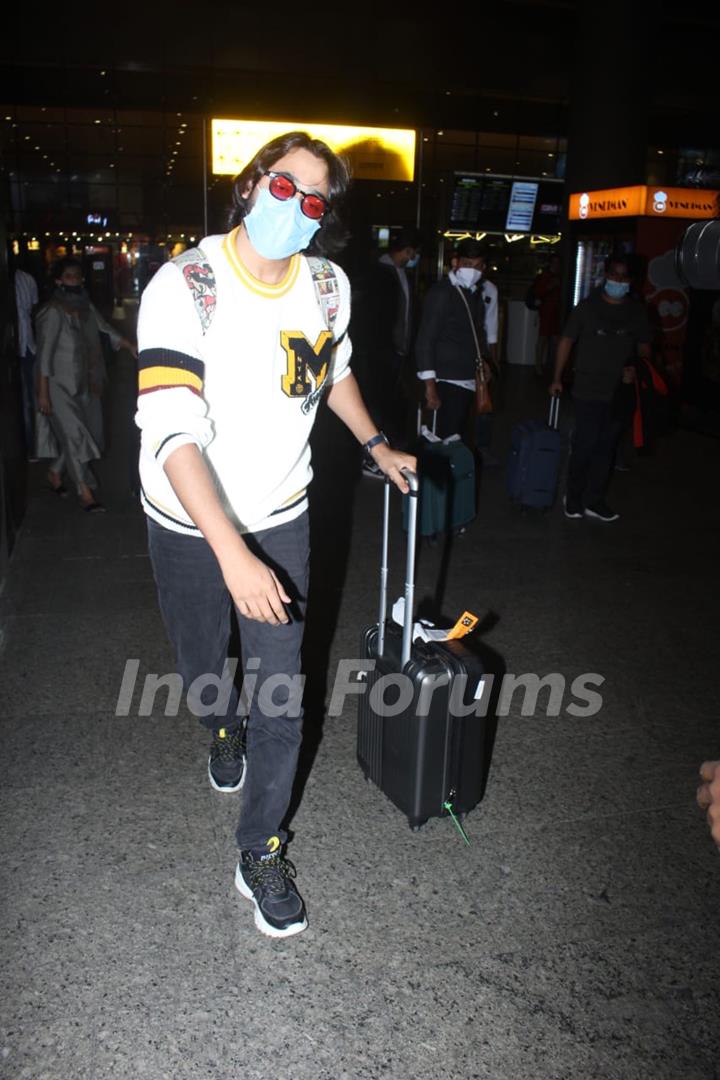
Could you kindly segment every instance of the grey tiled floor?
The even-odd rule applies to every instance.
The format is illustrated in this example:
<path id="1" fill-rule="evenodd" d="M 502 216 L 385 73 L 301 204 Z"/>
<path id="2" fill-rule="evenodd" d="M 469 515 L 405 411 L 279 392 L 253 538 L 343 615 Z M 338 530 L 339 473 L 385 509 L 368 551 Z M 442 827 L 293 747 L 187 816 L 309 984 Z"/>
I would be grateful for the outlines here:
<path id="1" fill-rule="evenodd" d="M 13 1080 L 244 1078 L 248 1080 L 511 1080 L 528 1074 L 540 1080 L 718 1080 L 720 862 L 693 799 L 698 761 L 720 753 L 716 690 L 720 601 L 718 574 L 720 444 L 680 432 L 614 482 L 613 498 L 624 517 L 613 526 L 568 522 L 559 513 L 522 517 L 507 506 L 498 472 L 487 472 L 479 518 L 453 550 L 443 608 L 453 617 L 466 607 L 497 618 L 485 639 L 513 672 L 602 673 L 604 707 L 593 719 L 521 715 L 517 703 L 499 724 L 486 798 L 465 823 L 472 843 L 467 848 L 446 818 L 412 834 L 398 811 L 364 781 L 354 759 L 354 707 L 328 720 L 293 825 L 292 853 L 311 920 L 306 934 L 279 944 L 262 938 L 232 884 L 237 798 L 213 794 L 206 781 L 204 733 L 186 716 L 115 717 L 114 710 L 126 658 L 139 658 L 141 675 L 172 669 L 145 550 L 142 517 L 124 489 L 125 433 L 118 403 L 112 452 L 102 471 L 109 514 L 87 520 L 74 505 L 45 494 L 35 471 L 29 512 L 0 602 L 1 671 L 3 943 L 0 1072 Z M 318 442 L 311 666 L 358 655 L 359 628 L 374 618 L 380 485 L 369 479 L 342 482 L 339 506 L 335 461 L 323 455 L 329 440 L 347 457 L 345 439 L 334 431 Z M 510 420 L 541 408 L 530 374 L 512 376 L 495 449 L 504 451 Z M 423 547 L 418 570 L 420 596 L 433 591 L 443 552 Z"/>

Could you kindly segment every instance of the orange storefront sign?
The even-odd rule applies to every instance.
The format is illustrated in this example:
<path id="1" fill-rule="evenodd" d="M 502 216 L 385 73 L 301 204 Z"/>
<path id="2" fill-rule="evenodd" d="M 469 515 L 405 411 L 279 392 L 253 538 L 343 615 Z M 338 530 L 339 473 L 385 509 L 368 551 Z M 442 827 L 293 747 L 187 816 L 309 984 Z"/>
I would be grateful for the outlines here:
<path id="1" fill-rule="evenodd" d="M 718 191 L 641 185 L 571 194 L 568 215 L 570 220 L 595 220 L 608 218 L 641 216 L 658 217 L 685 217 L 694 219 L 715 218 L 720 214 Z"/>
<path id="2" fill-rule="evenodd" d="M 657 216 L 681 218 L 685 217 L 694 219 L 715 218 L 719 214 L 718 191 L 668 187 L 648 187 L 645 212 L 649 216 Z"/>
<path id="3" fill-rule="evenodd" d="M 637 216 L 643 214 L 646 200 L 646 189 L 644 185 L 610 189 L 571 194 L 569 208 L 569 220 L 590 220 L 603 218 Z"/>

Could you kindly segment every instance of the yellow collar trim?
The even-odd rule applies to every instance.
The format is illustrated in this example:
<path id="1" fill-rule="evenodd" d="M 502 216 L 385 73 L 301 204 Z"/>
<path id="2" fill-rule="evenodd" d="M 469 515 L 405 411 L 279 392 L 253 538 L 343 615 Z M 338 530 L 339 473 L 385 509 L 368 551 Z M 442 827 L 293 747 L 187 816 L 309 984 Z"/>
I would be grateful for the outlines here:
<path id="1" fill-rule="evenodd" d="M 269 284 L 261 281 L 251 274 L 240 259 L 237 253 L 235 242 L 237 234 L 241 226 L 238 226 L 226 235 L 223 241 L 223 250 L 235 273 L 245 287 L 258 295 L 268 298 L 277 298 L 286 294 L 296 282 L 300 271 L 301 257 L 298 253 L 291 257 L 287 272 L 281 281 L 276 284 Z"/>

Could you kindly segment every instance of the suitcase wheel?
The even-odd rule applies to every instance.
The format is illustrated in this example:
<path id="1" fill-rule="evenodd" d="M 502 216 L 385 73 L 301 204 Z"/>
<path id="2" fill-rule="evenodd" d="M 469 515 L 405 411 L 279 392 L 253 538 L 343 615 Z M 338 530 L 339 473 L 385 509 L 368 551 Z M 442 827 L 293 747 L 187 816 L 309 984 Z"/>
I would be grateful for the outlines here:
<path id="1" fill-rule="evenodd" d="M 419 832 L 422 827 L 426 822 L 427 818 L 420 821 L 413 819 L 409 818 L 408 820 L 411 831 L 415 832 Z"/>

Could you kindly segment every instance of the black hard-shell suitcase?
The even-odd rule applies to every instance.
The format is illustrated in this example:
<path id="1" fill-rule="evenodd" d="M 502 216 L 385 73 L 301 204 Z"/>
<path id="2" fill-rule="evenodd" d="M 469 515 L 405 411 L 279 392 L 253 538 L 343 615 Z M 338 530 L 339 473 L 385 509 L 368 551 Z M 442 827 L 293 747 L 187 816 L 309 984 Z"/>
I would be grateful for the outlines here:
<path id="1" fill-rule="evenodd" d="M 411 828 L 417 829 L 431 817 L 447 815 L 451 809 L 459 819 L 482 799 L 485 779 L 486 718 L 478 713 L 485 711 L 484 671 L 481 661 L 458 640 L 438 643 L 412 642 L 418 479 L 413 473 L 405 472 L 411 486 L 405 590 L 405 611 L 410 613 L 403 628 L 387 619 L 387 579 L 390 485 L 385 481 L 380 609 L 378 622 L 364 630 L 361 646 L 363 658 L 376 661 L 373 669 L 368 670 L 366 691 L 359 697 L 357 757 L 366 778 L 373 781 L 407 817 Z M 373 687 L 383 676 L 405 674 L 412 685 L 412 701 L 397 715 L 387 715 L 388 708 L 377 701 L 373 704 Z M 452 715 L 451 695 L 461 676 L 466 677 L 462 695 L 457 698 L 467 707 L 476 704 L 471 715 Z M 392 706 L 398 695 L 388 690 L 383 699 Z M 427 695 L 432 677 L 439 679 L 433 695 Z"/>

